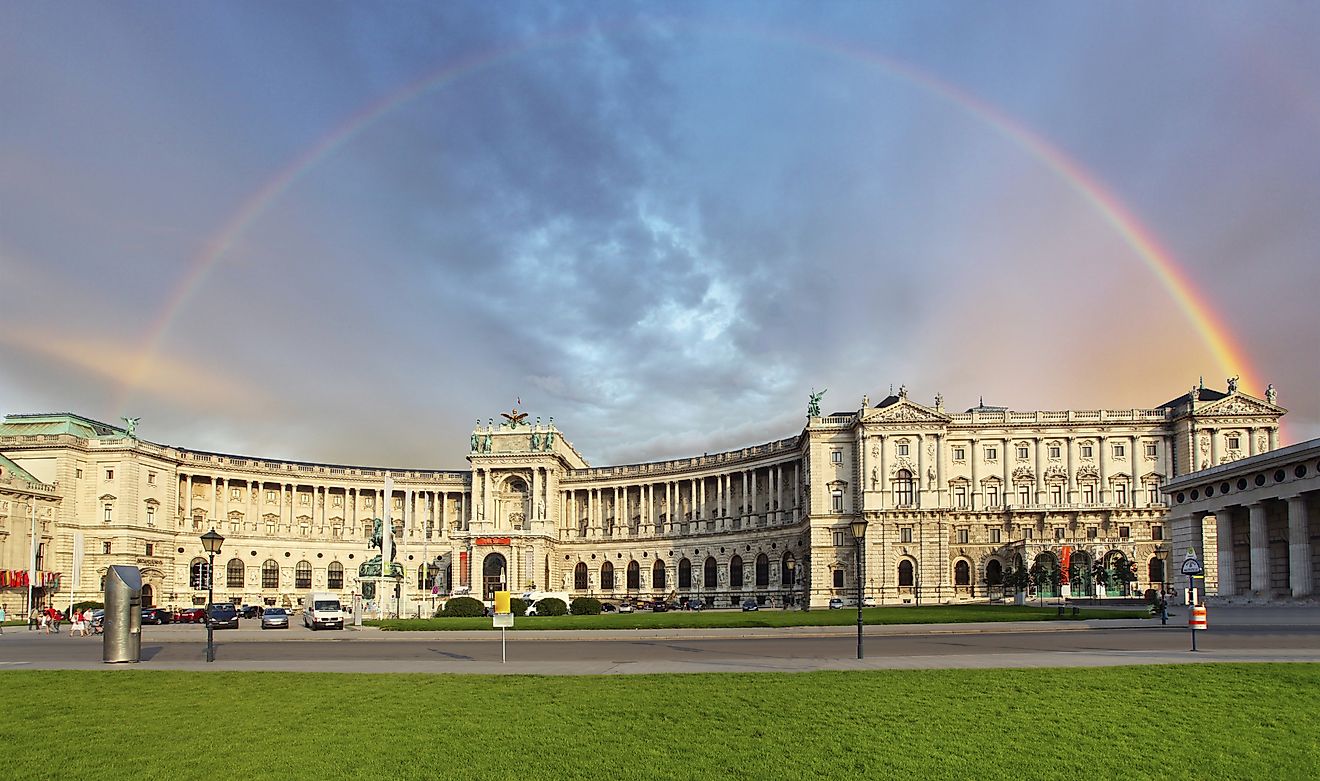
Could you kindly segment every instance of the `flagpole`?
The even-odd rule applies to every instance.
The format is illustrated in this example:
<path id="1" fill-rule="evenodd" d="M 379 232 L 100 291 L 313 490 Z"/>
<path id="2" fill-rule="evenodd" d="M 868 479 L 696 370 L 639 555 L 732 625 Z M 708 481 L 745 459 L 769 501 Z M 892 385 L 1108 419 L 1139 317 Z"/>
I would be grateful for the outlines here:
<path id="1" fill-rule="evenodd" d="M 385 582 L 392 583 L 392 571 L 391 560 L 393 548 L 392 531 L 392 517 L 393 487 L 392 474 L 387 471 L 385 477 L 384 499 L 385 503 L 382 526 L 381 553 L 382 557 L 381 574 Z M 385 594 L 377 594 L 381 602 L 381 613 L 384 614 L 384 606 L 388 602 Z"/>
<path id="2" fill-rule="evenodd" d="M 27 597 L 27 610 L 28 614 L 25 618 L 29 617 L 33 609 L 33 582 L 36 578 L 36 547 L 37 543 L 36 528 L 36 497 L 33 493 L 29 498 L 29 503 L 31 519 L 31 532 Z"/>

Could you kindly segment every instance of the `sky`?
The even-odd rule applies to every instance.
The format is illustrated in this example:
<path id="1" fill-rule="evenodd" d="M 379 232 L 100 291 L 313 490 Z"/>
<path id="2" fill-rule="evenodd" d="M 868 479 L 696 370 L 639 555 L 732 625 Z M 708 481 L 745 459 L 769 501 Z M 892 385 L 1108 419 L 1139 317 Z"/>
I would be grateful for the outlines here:
<path id="1" fill-rule="evenodd" d="M 1229 375 L 1258 398 L 1272 382 L 1287 414 L 1283 442 L 1320 437 L 1319 288 L 1320 284 L 1320 4 L 1293 2 L 910 3 L 904 2 L 290 2 L 0 3 L 0 413 L 70 412 L 113 423 L 137 416 L 142 439 L 203 450 L 328 463 L 405 468 L 464 468 L 471 428 L 515 407 L 555 424 L 593 465 L 622 464 L 743 448 L 801 432 L 809 393 L 824 390 L 824 411 L 853 411 L 903 385 L 914 400 L 959 411 L 983 402 L 1017 410 L 1155 407 L 1200 383 L 1222 390 Z"/>

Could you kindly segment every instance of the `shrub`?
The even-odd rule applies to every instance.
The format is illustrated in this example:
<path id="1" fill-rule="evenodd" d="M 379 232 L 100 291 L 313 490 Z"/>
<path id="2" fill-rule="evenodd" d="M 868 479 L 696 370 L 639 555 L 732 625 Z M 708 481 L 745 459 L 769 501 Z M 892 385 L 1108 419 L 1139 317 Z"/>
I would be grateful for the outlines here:
<path id="1" fill-rule="evenodd" d="M 485 614 L 485 606 L 481 601 L 470 597 L 456 597 L 451 599 L 446 603 L 441 615 L 445 617 L 479 617 Z"/>
<path id="2" fill-rule="evenodd" d="M 525 616 L 527 607 L 528 607 L 527 602 L 520 598 L 514 597 L 510 599 L 510 610 L 515 617 L 520 617 Z"/>
<path id="3" fill-rule="evenodd" d="M 589 597 L 578 597 L 573 600 L 569 611 L 574 615 L 597 615 L 601 613 L 601 602 L 597 599 Z"/>
<path id="4" fill-rule="evenodd" d="M 556 598 L 545 598 L 535 602 L 535 607 L 537 616 L 561 616 L 568 614 L 568 607 L 563 600 Z"/>
<path id="5" fill-rule="evenodd" d="M 83 602 L 78 602 L 73 605 L 73 611 L 82 610 L 104 609 L 104 604 L 101 602 L 95 601 L 81 601 Z"/>

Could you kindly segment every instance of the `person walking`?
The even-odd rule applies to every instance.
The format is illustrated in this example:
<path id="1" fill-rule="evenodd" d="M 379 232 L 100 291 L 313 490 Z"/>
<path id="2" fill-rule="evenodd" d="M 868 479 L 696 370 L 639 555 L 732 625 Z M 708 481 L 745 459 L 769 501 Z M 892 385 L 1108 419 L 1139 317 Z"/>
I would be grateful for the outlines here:
<path id="1" fill-rule="evenodd" d="M 39 622 L 39 611 L 34 607 L 30 607 L 28 618 L 28 627 L 29 631 L 34 631 L 37 629 Z"/>
<path id="2" fill-rule="evenodd" d="M 42 611 L 38 614 L 38 618 L 40 625 L 40 630 L 42 634 L 49 634 L 49 616 L 47 612 Z"/>
<path id="3" fill-rule="evenodd" d="M 0 604 L 0 635 L 3 635 L 3 627 L 7 617 L 3 604 Z"/>

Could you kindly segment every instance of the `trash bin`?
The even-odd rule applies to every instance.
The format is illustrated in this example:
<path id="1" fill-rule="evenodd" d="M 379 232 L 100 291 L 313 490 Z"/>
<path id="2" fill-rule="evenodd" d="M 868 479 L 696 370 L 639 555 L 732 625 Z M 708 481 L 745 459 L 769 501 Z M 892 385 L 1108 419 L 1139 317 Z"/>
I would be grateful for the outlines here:
<path id="1" fill-rule="evenodd" d="M 141 646 L 141 596 L 142 584 L 140 571 L 136 566 L 112 565 L 106 574 L 104 599 L 105 607 L 103 641 L 103 659 L 105 663 L 139 662 Z"/>

